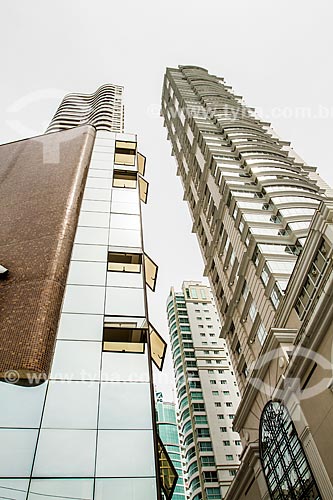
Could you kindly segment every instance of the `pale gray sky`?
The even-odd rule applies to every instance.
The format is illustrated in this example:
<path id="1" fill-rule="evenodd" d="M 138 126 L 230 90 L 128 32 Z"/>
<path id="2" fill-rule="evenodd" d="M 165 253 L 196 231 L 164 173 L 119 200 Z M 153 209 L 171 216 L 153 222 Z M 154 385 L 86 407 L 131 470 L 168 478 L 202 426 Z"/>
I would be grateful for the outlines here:
<path id="1" fill-rule="evenodd" d="M 170 0 L 166 2 L 147 0 L 138 1 L 82 0 L 3 0 L 1 4 L 1 24 L 0 37 L 1 49 L 0 143 L 42 133 L 65 92 L 92 92 L 100 85 L 108 82 L 124 85 L 126 98 L 125 127 L 128 132 L 138 133 L 140 150 L 148 159 L 146 176 L 150 184 L 149 204 L 144 212 L 146 250 L 159 265 L 159 279 L 156 294 L 150 294 L 150 315 L 153 323 L 166 338 L 165 301 L 171 284 L 179 288 L 183 280 L 201 279 L 203 266 L 195 236 L 191 234 L 191 223 L 186 204 L 182 200 L 180 180 L 175 175 L 176 169 L 159 115 L 161 89 L 165 67 L 181 64 L 192 64 L 205 67 L 211 72 L 224 77 L 237 93 L 243 95 L 248 104 L 257 108 L 260 115 L 270 121 L 283 139 L 291 141 L 294 148 L 307 162 L 318 167 L 319 174 L 332 186 L 333 178 L 331 143 L 333 135 L 332 6 L 331 0 L 231 0 Z"/>

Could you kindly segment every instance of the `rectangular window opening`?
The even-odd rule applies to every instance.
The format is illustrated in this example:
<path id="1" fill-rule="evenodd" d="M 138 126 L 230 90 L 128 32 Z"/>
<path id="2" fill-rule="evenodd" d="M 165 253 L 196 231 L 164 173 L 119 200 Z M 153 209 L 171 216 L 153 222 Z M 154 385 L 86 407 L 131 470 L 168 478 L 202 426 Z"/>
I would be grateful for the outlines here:
<path id="1" fill-rule="evenodd" d="M 135 172 L 123 170 L 116 170 L 115 168 L 113 175 L 113 187 L 135 189 L 137 186 L 137 173 Z"/>
<path id="2" fill-rule="evenodd" d="M 115 164 L 119 164 L 131 166 L 135 166 L 136 150 L 136 143 L 134 142 L 116 141 L 115 148 Z"/>
<path id="3" fill-rule="evenodd" d="M 105 322 L 103 332 L 103 351 L 110 352 L 144 353 L 145 351 L 146 335 L 147 329 L 137 328 L 135 323 L 121 323 Z"/>
<path id="4" fill-rule="evenodd" d="M 113 272 L 118 272 L 139 273 L 141 272 L 142 258 L 142 254 L 136 253 L 124 253 L 108 252 L 108 271 Z"/>

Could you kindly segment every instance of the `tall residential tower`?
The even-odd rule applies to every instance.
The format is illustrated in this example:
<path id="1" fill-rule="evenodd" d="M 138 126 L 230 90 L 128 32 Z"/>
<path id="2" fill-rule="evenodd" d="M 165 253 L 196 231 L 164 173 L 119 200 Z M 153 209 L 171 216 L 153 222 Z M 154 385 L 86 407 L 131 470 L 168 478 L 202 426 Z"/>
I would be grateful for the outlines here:
<path id="1" fill-rule="evenodd" d="M 166 344 L 149 322 L 146 286 L 155 289 L 157 267 L 144 251 L 140 202 L 146 202 L 148 183 L 144 178 L 145 158 L 139 151 L 136 135 L 122 133 L 122 102 L 119 88 L 108 84 L 91 96 L 73 94 L 64 99 L 48 131 L 52 133 L 0 146 L 0 264 L 9 271 L 0 275 L 0 390 L 0 497 L 18 499 L 155 500 L 162 498 L 161 487 L 168 499 L 174 486 L 176 473 L 158 436 L 156 427 L 152 362 L 162 369 Z"/>
<path id="2" fill-rule="evenodd" d="M 222 500 L 237 470 L 242 449 L 239 435 L 231 429 L 239 401 L 239 393 L 226 346 L 225 341 L 219 338 L 220 326 L 217 310 L 209 287 L 199 282 L 183 282 L 182 292 L 176 292 L 172 289 L 167 301 L 167 311 L 172 353 L 180 412 L 181 431 L 184 437 L 185 455 L 191 500 Z"/>
<path id="3" fill-rule="evenodd" d="M 243 446 L 240 469 L 227 495 L 228 500 L 245 500 L 297 498 L 333 499 L 332 461 L 328 459 L 325 443 L 333 430 L 333 424 L 327 425 L 325 434 L 317 433 L 320 420 L 311 427 L 309 409 L 303 402 L 303 392 L 319 375 L 321 368 L 313 375 L 319 364 L 331 367 L 330 352 L 332 341 L 328 322 L 319 339 L 317 331 L 309 328 L 318 313 L 314 310 L 330 289 L 327 281 L 331 262 L 331 232 L 330 220 L 332 191 L 318 175 L 315 168 L 304 163 L 291 148 L 289 143 L 280 139 L 268 123 L 261 120 L 226 83 L 223 78 L 209 74 L 205 69 L 193 65 L 167 69 L 163 85 L 162 113 L 178 168 L 193 221 L 193 230 L 197 234 L 205 265 L 205 274 L 209 277 L 221 317 L 221 336 L 226 339 L 242 398 L 234 422 L 234 429 L 240 432 Z M 332 411 L 332 395 L 327 381 L 320 402 L 323 418 L 327 411 Z M 325 359 L 317 359 L 320 342 L 325 344 Z M 292 390 L 294 377 L 298 378 L 299 390 Z M 306 393 L 313 403 L 317 402 L 312 391 Z M 280 452 L 286 446 L 289 453 Z"/>

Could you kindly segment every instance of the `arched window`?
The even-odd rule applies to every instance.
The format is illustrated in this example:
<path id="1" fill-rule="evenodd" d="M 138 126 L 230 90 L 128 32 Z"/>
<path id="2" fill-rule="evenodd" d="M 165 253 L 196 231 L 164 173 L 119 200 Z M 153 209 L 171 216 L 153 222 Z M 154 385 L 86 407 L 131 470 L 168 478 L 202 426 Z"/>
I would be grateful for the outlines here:
<path id="1" fill-rule="evenodd" d="M 278 402 L 270 401 L 265 407 L 261 416 L 259 433 L 260 455 L 262 466 L 271 498 L 275 500 L 322 500 L 306 457 L 293 422 L 285 406 Z"/>

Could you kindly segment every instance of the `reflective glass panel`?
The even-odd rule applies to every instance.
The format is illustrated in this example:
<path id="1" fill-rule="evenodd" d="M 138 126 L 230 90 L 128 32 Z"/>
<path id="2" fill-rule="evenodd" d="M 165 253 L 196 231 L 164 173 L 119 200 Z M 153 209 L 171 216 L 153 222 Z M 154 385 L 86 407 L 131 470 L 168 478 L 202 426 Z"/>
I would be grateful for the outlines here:
<path id="1" fill-rule="evenodd" d="M 149 374 L 147 354 L 125 353 L 103 352 L 102 355 L 102 381 L 129 382 L 148 382 L 150 378 Z"/>
<path id="2" fill-rule="evenodd" d="M 66 287 L 63 307 L 62 311 L 70 313 L 102 314 L 104 313 L 105 287 L 95 286 L 67 285 Z"/>
<path id="3" fill-rule="evenodd" d="M 93 479 L 32 479 L 30 486 L 28 500 L 68 500 L 72 499 L 77 500 L 93 500 Z"/>
<path id="4" fill-rule="evenodd" d="M 113 478 L 111 479 L 97 479 L 95 489 L 95 500 L 103 500 L 107 499 L 118 500 L 156 500 L 157 496 L 156 487 L 156 478 L 127 478 L 123 479 L 119 478 Z"/>
<path id="5" fill-rule="evenodd" d="M 0 427 L 39 428 L 47 383 L 44 383 L 38 386 L 32 387 L 22 387 L 14 384 L 0 383 L 0 399 L 1 403 L 0 422 Z"/>
<path id="6" fill-rule="evenodd" d="M 0 479 L 0 498 L 6 500 L 4 499 L 13 500 L 26 500 L 26 497 L 29 485 L 29 479 Z"/>
<path id="7" fill-rule="evenodd" d="M 109 213 L 97 212 L 93 212 L 89 211 L 87 212 L 81 211 L 78 223 L 79 226 L 90 227 L 101 227 L 108 228 L 109 226 L 109 220 L 110 216 Z"/>
<path id="8" fill-rule="evenodd" d="M 74 261 L 102 262 L 106 262 L 107 258 L 107 246 L 98 245 L 94 245 L 74 244 L 71 260 Z"/>
<path id="9" fill-rule="evenodd" d="M 106 283 L 106 274 L 107 266 L 106 262 L 86 262 L 72 261 L 69 270 L 68 278 L 67 279 L 67 283 L 73 285 L 97 285 L 104 286 Z"/>
<path id="10" fill-rule="evenodd" d="M 51 374 L 51 379 L 68 380 L 98 380 L 100 375 L 100 368 L 102 343 L 98 342 L 85 342 L 78 341 L 58 340 L 56 346 Z"/>
<path id="11" fill-rule="evenodd" d="M 60 320 L 57 337 L 58 339 L 71 340 L 85 340 L 100 341 L 102 340 L 103 326 L 103 315 L 74 314 L 66 313 L 62 313 Z"/>
<path id="12" fill-rule="evenodd" d="M 44 429 L 42 429 L 40 433 L 35 461 L 33 472 L 33 477 L 60 477 L 64 478 L 69 477 L 93 477 L 95 464 L 96 434 L 97 431 L 91 430 Z"/>
<path id="13" fill-rule="evenodd" d="M 93 429 L 97 427 L 97 418 L 98 398 L 99 384 L 96 382 L 90 382 L 54 381 L 50 380 L 43 417 L 42 427 L 47 428 L 65 428 L 88 429 Z"/>
<path id="14" fill-rule="evenodd" d="M 100 430 L 98 434 L 97 459 L 96 469 L 97 471 L 97 477 L 150 477 L 155 475 L 155 470 L 153 440 L 153 432 L 149 430 Z"/>
<path id="15" fill-rule="evenodd" d="M 151 400 L 150 385 L 147 383 L 123 383 L 106 382 L 101 385 L 99 424 L 99 429 L 152 429 Z M 135 407 L 135 412 L 132 411 Z"/>
<path id="16" fill-rule="evenodd" d="M 142 289 L 127 288 L 113 287 L 107 287 L 106 292 L 106 300 L 105 313 L 108 315 L 139 316 L 145 316 L 144 294 Z"/>
<path id="17" fill-rule="evenodd" d="M 37 440 L 38 429 L 0 429 L 0 476 L 9 478 L 14 477 L 30 477 L 35 449 Z"/>

